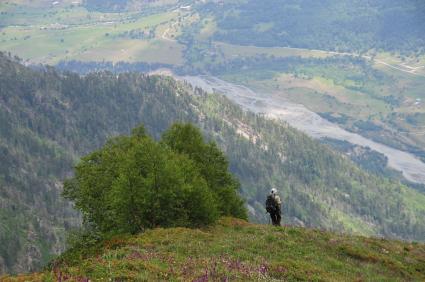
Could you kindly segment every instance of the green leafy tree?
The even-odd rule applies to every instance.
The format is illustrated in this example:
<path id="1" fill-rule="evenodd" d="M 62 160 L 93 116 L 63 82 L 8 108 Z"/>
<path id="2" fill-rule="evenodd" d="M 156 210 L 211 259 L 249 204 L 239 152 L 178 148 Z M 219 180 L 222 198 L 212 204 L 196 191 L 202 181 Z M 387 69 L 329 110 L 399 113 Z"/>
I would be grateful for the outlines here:
<path id="1" fill-rule="evenodd" d="M 220 150 L 214 142 L 206 143 L 199 129 L 190 124 L 173 124 L 170 129 L 163 134 L 162 142 L 168 145 L 174 152 L 185 155 L 195 162 L 201 174 L 209 186 L 215 194 L 216 199 L 218 200 L 220 211 L 220 215 L 232 216 L 240 218 L 247 218 L 247 214 L 243 202 L 239 197 L 238 192 L 240 185 L 238 181 L 229 171 L 229 166 L 227 158 Z"/>
<path id="2" fill-rule="evenodd" d="M 172 149 L 164 143 L 159 143 L 146 135 L 142 126 L 133 130 L 132 136 L 122 136 L 111 139 L 103 148 L 90 154 L 82 159 L 75 169 L 75 177 L 66 181 L 64 187 L 64 193 L 65 197 L 74 201 L 77 208 L 82 211 L 85 222 L 92 225 L 101 232 L 114 232 L 137 233 L 146 228 L 181 226 L 196 227 L 212 223 L 221 215 L 233 215 L 246 218 L 243 202 L 236 193 L 238 183 L 227 171 L 227 162 L 224 156 L 215 145 L 203 143 L 199 130 L 193 128 L 186 136 L 189 146 L 194 145 L 198 154 L 203 152 L 200 148 L 204 148 L 211 170 L 210 174 L 206 174 L 206 167 L 200 166 L 197 161 L 201 155 L 196 158 L 189 154 L 183 154 Z M 176 125 L 171 128 L 179 128 L 183 125 Z"/>

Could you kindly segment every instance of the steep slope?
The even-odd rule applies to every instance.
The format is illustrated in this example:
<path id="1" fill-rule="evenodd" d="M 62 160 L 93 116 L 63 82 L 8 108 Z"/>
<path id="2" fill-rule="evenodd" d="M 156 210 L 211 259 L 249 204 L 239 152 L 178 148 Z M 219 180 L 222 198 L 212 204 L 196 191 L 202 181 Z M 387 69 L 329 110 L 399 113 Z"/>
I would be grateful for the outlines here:
<path id="1" fill-rule="evenodd" d="M 48 261 L 52 254 L 60 253 L 64 248 L 64 234 L 70 227 L 78 225 L 79 219 L 75 212 L 60 197 L 62 179 L 72 174 L 72 165 L 78 157 L 100 147 L 111 136 L 128 133 L 136 125 L 143 123 L 148 131 L 156 138 L 175 121 L 191 122 L 202 128 L 206 136 L 217 142 L 229 157 L 231 171 L 239 177 L 242 185 L 241 194 L 247 200 L 251 220 L 259 222 L 267 222 L 263 204 L 265 195 L 272 185 L 278 188 L 284 200 L 284 222 L 369 235 L 376 235 L 425 241 L 425 196 L 395 182 L 368 174 L 337 153 L 284 124 L 276 122 L 245 112 L 222 97 L 207 94 L 200 90 L 177 82 L 170 78 L 132 73 L 114 74 L 106 72 L 89 74 L 83 77 L 70 73 L 60 73 L 51 68 L 33 70 L 25 67 L 5 55 L 0 56 L 0 202 L 0 271 L 16 272 L 33 270 Z"/>
<path id="2" fill-rule="evenodd" d="M 66 253 L 54 263 L 53 270 L 27 276 L 13 277 L 5 277 L 3 281 L 102 281 L 107 278 L 117 281 L 270 281 L 274 279 L 288 281 L 423 281 L 425 277 L 425 245 L 361 237 L 345 236 L 322 231 L 292 227 L 279 228 L 262 225 L 255 225 L 225 217 L 217 226 L 201 230 L 194 230 L 182 228 L 164 229 L 155 229 L 133 237 L 127 236 L 113 238 L 89 249 L 83 250 L 74 249 Z"/>

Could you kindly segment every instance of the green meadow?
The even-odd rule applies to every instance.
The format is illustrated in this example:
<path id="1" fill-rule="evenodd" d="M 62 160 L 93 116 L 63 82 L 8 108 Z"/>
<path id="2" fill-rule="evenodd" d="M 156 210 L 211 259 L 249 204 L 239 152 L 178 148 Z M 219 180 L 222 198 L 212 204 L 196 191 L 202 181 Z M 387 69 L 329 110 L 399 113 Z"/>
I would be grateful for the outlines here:
<path id="1" fill-rule="evenodd" d="M 7 275 L 1 279 L 6 282 L 27 281 L 104 281 L 108 279 L 114 281 L 387 281 L 423 281 L 425 277 L 425 246 L 422 244 L 331 233 L 319 230 L 294 227 L 275 227 L 264 225 L 256 225 L 232 218 L 223 218 L 217 225 L 203 229 L 188 229 L 184 228 L 156 229 L 134 236 L 122 236 L 109 239 L 89 247 L 69 250 L 57 259 L 43 272 L 12 277 Z"/>

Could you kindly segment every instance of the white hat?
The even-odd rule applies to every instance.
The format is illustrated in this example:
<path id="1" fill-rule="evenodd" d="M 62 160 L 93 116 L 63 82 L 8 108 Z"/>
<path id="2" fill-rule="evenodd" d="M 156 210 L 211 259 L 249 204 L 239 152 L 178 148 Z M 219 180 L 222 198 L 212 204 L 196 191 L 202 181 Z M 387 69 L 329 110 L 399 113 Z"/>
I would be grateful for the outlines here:
<path id="1" fill-rule="evenodd" d="M 277 193 L 277 189 L 276 188 L 272 188 L 270 192 L 272 194 L 273 194 Z"/>

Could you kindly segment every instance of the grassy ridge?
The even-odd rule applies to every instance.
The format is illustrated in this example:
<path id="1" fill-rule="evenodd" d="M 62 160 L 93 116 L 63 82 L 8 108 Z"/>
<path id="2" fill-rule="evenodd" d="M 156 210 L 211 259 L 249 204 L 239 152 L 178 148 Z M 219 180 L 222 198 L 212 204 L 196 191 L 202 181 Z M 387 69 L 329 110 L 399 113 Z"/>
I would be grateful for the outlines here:
<path id="1" fill-rule="evenodd" d="M 250 281 L 269 280 L 340 281 L 423 281 L 425 277 L 425 245 L 380 239 L 340 235 L 318 230 L 289 227 L 276 228 L 264 225 L 256 225 L 230 218 L 224 218 L 215 226 L 204 230 L 180 228 L 151 230 L 145 233 L 132 237 L 128 236 L 118 237 L 104 242 L 90 249 L 69 251 L 57 260 L 55 269 L 27 276 L 3 277 L 3 281 L 53 281 L 60 278 L 81 281 L 88 278 L 92 281 L 100 281 L 106 277 L 122 281 L 156 281 L 160 280 L 181 281 Z"/>

